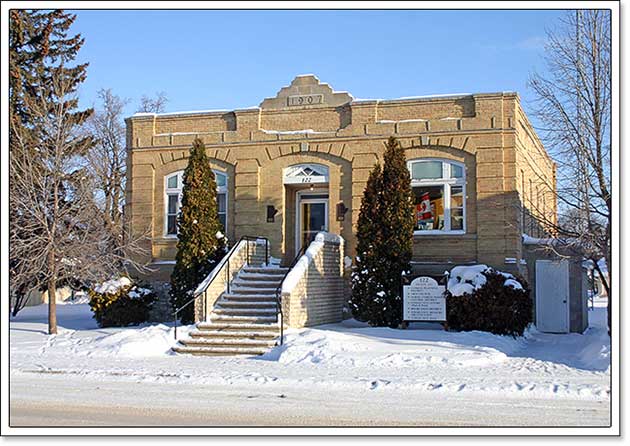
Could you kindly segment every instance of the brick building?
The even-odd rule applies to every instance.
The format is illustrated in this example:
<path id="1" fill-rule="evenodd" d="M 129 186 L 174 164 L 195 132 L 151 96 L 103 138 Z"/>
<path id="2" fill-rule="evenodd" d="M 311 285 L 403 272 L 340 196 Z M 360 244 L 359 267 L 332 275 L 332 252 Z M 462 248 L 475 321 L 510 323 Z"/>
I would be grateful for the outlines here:
<path id="1" fill-rule="evenodd" d="M 541 213 L 554 217 L 557 208 L 552 190 L 555 186 L 555 165 L 545 151 L 521 107 L 518 94 L 510 92 L 372 100 L 354 99 L 348 92 L 336 92 L 312 75 L 302 75 L 255 108 L 226 111 L 208 111 L 155 114 L 139 113 L 127 119 L 128 170 L 126 220 L 133 233 L 150 232 L 147 250 L 159 271 L 153 277 L 167 281 L 175 251 L 176 239 L 175 223 L 182 172 L 186 166 L 189 147 L 196 136 L 203 139 L 217 177 L 220 216 L 232 241 L 243 235 L 262 235 L 270 239 L 272 255 L 290 262 L 298 249 L 321 229 L 340 235 L 346 240 L 346 253 L 353 256 L 355 227 L 362 195 L 370 169 L 381 159 L 387 137 L 394 135 L 406 150 L 419 214 L 414 239 L 414 268 L 421 272 L 443 271 L 446 265 L 482 262 L 501 269 L 526 271 L 522 264 L 522 234 L 542 235 L 533 215 Z"/>

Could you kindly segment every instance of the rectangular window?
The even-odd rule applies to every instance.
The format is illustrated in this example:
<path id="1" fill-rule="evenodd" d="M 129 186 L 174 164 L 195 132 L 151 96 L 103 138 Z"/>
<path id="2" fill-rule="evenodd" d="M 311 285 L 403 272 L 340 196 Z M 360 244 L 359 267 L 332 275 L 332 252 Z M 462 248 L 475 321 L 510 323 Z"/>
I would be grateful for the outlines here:
<path id="1" fill-rule="evenodd" d="M 413 191 L 415 199 L 415 217 L 416 223 L 415 227 L 417 231 L 434 230 L 444 230 L 444 186 L 435 186 L 413 187 Z"/>
<path id="2" fill-rule="evenodd" d="M 223 226 L 223 231 L 225 231 L 226 225 L 226 216 L 227 212 L 226 205 L 226 194 L 224 193 L 217 194 L 218 213 L 218 217 L 220 221 Z"/>
<path id="3" fill-rule="evenodd" d="M 533 186 L 531 178 L 529 181 L 529 204 L 528 209 L 529 223 L 529 227 L 528 234 L 532 236 L 534 236 L 534 223 L 533 202 Z"/>
<path id="4" fill-rule="evenodd" d="M 525 183 L 524 174 L 523 170 L 520 170 L 521 176 L 521 181 L 520 200 L 521 212 L 520 216 L 521 232 L 524 233 L 526 232 L 525 219 Z"/>
<path id="5" fill-rule="evenodd" d="M 178 204 L 179 194 L 168 194 L 167 212 L 167 234 L 172 235 L 177 234 L 177 218 L 179 203 Z"/>
<path id="6" fill-rule="evenodd" d="M 463 176 L 463 168 L 460 166 L 455 164 L 451 164 L 451 178 L 462 178 Z"/>
<path id="7" fill-rule="evenodd" d="M 412 165 L 412 179 L 416 180 L 431 179 L 439 179 L 443 177 L 442 162 L 438 161 L 427 161 L 423 162 L 417 162 Z"/>
<path id="8" fill-rule="evenodd" d="M 451 230 L 464 230 L 464 205 L 463 186 L 452 186 L 450 190 L 451 194 Z"/>

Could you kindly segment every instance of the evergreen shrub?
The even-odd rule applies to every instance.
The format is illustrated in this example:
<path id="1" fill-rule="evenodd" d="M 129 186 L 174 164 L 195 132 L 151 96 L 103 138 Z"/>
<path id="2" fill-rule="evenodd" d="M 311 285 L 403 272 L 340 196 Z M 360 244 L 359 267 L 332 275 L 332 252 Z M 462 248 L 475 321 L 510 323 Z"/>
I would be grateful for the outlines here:
<path id="1" fill-rule="evenodd" d="M 414 220 L 414 209 L 410 175 L 407 167 L 405 151 L 394 137 L 388 139 L 383 157 L 383 168 L 378 163 L 370 173 L 362 200 L 357 225 L 357 243 L 355 265 L 352 277 L 352 294 L 349 304 L 355 318 L 362 321 L 366 321 L 373 326 L 386 326 L 394 328 L 400 325 L 403 317 L 401 287 L 401 276 L 410 272 L 410 262 L 412 255 Z"/>
<path id="2" fill-rule="evenodd" d="M 137 325 L 146 322 L 149 317 L 149 313 L 153 303 L 156 299 L 156 294 L 150 287 L 133 284 L 126 278 L 122 278 L 117 281 L 120 286 L 113 286 L 109 287 L 105 286 L 108 282 L 94 289 L 89 289 L 88 294 L 90 299 L 89 303 L 99 327 L 122 327 L 132 325 Z"/>
<path id="3" fill-rule="evenodd" d="M 178 237 L 176 261 L 171 277 L 170 300 L 174 309 L 182 308 L 194 297 L 193 293 L 197 287 L 223 258 L 227 251 L 227 238 L 224 233 L 224 228 L 218 217 L 218 213 L 215 176 L 210 165 L 203 142 L 198 138 L 193 141 L 187 166 L 184 172 L 181 205 L 178 218 Z M 180 321 L 185 324 L 194 322 L 194 304 L 190 304 L 179 313 Z"/>
<path id="4" fill-rule="evenodd" d="M 506 276 L 502 273 L 489 268 L 481 273 L 486 279 L 486 283 L 471 292 L 455 296 L 446 290 L 446 298 L 447 328 L 456 331 L 466 331 L 479 330 L 501 335 L 521 336 L 533 319 L 533 305 L 528 284 L 522 277 L 512 275 L 513 279 L 520 283 L 522 288 L 506 285 Z"/>

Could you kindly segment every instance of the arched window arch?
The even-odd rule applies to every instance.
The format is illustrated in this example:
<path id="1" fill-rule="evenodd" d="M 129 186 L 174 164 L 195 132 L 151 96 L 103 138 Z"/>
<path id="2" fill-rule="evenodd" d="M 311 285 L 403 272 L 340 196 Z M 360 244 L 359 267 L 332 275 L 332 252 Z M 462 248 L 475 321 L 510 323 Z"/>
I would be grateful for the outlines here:
<path id="1" fill-rule="evenodd" d="M 464 164 L 456 161 L 432 158 L 408 160 L 408 167 L 411 177 L 411 182 L 415 203 L 415 229 L 414 233 L 419 235 L 440 233 L 463 234 L 466 230 L 466 214 L 465 210 L 466 194 L 466 173 Z"/>
<path id="2" fill-rule="evenodd" d="M 177 236 L 177 218 L 181 203 L 181 196 L 183 185 L 183 170 L 169 174 L 165 178 L 165 236 Z M 227 173 L 213 169 L 217 186 L 217 195 L 218 215 L 219 219 L 223 226 L 224 230 L 227 230 L 227 208 L 228 202 Z"/>

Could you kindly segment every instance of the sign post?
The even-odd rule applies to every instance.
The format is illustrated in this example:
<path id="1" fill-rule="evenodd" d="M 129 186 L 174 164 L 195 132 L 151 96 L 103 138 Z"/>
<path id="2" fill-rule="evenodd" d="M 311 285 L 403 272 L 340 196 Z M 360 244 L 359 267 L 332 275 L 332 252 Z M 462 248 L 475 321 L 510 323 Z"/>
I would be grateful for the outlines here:
<path id="1" fill-rule="evenodd" d="M 403 286 L 403 321 L 421 321 L 442 322 L 446 322 L 446 300 L 444 294 L 445 290 L 445 286 L 440 286 L 436 280 L 430 277 L 417 277 L 408 285 Z"/>

